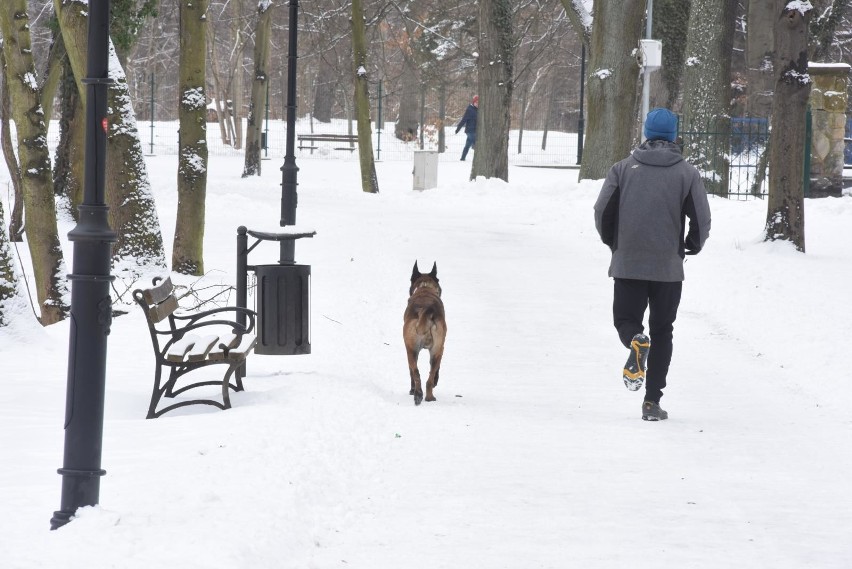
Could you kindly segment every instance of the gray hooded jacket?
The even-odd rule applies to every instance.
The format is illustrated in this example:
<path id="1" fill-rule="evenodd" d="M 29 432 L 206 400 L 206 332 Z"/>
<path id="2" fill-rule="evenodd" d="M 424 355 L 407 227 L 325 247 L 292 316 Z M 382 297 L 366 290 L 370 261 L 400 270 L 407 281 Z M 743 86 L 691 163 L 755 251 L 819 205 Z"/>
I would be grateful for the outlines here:
<path id="1" fill-rule="evenodd" d="M 610 169 L 594 208 L 596 228 L 602 240 L 613 252 L 608 276 L 618 278 L 671 282 L 684 281 L 683 259 L 685 254 L 698 254 L 710 233 L 711 217 L 706 193 L 697 169 L 684 160 L 679 148 L 675 143 L 659 140 L 645 142 L 634 150 L 631 156 L 617 163 Z"/>

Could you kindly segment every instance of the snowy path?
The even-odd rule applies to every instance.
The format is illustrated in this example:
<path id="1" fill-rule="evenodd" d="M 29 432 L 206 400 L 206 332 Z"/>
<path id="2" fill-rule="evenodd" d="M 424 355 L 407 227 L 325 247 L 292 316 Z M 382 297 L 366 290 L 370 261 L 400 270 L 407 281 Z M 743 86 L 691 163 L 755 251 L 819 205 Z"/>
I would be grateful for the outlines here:
<path id="1" fill-rule="evenodd" d="M 340 171 L 303 164 L 300 223 L 319 230 L 315 242 L 298 245 L 297 259 L 313 264 L 313 355 L 299 358 L 252 357 L 244 393 L 235 394 L 230 412 L 186 408 L 155 421 L 143 421 L 152 367 L 143 320 L 133 313 L 115 320 L 111 341 L 101 504 L 58 532 L 46 532 L 48 518 L 57 506 L 67 330 L 33 331 L 49 358 L 19 344 L 0 428 L 13 467 L 0 470 L 5 515 L 0 520 L 0 568 L 46 567 L 364 569 L 717 568 L 723 563 L 746 567 L 846 569 L 852 565 L 852 511 L 849 396 L 837 379 L 844 371 L 843 358 L 832 358 L 831 341 L 850 327 L 846 320 L 824 311 L 818 295 L 801 297 L 793 314 L 808 351 L 801 354 L 783 344 L 790 336 L 776 325 L 757 335 L 750 322 L 792 317 L 768 312 L 751 286 L 722 303 L 715 294 L 735 277 L 789 299 L 793 284 L 761 278 L 778 259 L 732 246 L 761 214 L 752 207 L 714 202 L 714 231 L 708 251 L 688 264 L 683 305 L 675 329 L 675 355 L 663 404 L 672 419 L 657 424 L 640 421 L 641 394 L 627 392 L 618 376 L 625 354 L 610 323 L 611 282 L 606 276 L 607 251 L 598 242 L 590 219 L 595 184 L 578 186 L 566 172 L 512 169 L 513 185 L 465 182 L 463 166 L 442 163 L 442 179 L 458 179 L 432 192 L 413 194 L 386 181 L 381 197 L 334 186 Z M 436 403 L 413 406 L 401 338 L 408 277 L 415 258 L 425 270 L 437 258 L 450 327 Z M 276 191 L 239 190 L 236 167 L 210 193 L 209 225 L 229 228 L 248 216 L 277 210 Z M 826 247 L 786 270 L 799 280 L 813 274 L 829 287 L 842 285 L 850 258 Z M 410 182 L 407 164 L 380 164 L 382 179 Z M 208 250 L 233 251 L 231 230 L 208 234 Z M 224 254 L 207 262 L 229 282 L 234 259 Z M 175 197 L 162 191 L 157 207 L 170 212 Z M 815 377 L 801 377 L 806 363 Z"/>

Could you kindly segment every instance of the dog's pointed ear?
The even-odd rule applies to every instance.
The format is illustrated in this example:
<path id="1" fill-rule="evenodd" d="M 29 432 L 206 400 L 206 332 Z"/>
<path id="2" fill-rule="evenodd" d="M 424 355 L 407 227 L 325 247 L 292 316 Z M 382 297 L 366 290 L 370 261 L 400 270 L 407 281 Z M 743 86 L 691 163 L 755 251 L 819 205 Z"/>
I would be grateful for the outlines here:
<path id="1" fill-rule="evenodd" d="M 437 278 L 437 270 L 436 261 L 433 265 L 431 272 L 429 274 L 431 277 L 436 278 Z"/>
<path id="2" fill-rule="evenodd" d="M 415 261 L 411 277 L 412 282 L 414 280 L 421 275 L 420 270 L 419 272 L 417 261 Z"/>

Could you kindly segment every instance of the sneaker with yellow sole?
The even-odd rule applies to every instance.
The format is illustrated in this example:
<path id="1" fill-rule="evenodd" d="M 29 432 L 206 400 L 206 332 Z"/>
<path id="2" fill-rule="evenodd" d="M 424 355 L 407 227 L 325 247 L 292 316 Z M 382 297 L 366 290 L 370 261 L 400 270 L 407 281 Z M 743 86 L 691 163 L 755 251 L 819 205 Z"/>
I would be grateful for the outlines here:
<path id="1" fill-rule="evenodd" d="M 623 372 L 623 380 L 628 390 L 633 391 L 638 391 L 642 386 L 646 377 L 647 361 L 651 343 L 649 338 L 646 334 L 638 333 L 632 339 L 630 345 L 630 354 L 624 367 Z"/>

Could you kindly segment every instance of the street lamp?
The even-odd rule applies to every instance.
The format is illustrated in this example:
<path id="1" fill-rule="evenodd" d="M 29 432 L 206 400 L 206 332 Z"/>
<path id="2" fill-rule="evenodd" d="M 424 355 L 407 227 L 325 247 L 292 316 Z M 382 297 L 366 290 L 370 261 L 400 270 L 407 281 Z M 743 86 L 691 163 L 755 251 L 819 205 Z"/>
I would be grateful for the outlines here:
<path id="1" fill-rule="evenodd" d="M 87 77 L 81 80 L 86 89 L 86 122 L 84 180 L 84 199 L 79 208 L 79 222 L 67 236 L 73 244 L 73 272 L 67 276 L 71 284 L 71 305 L 68 374 L 66 397 L 65 435 L 63 467 L 57 470 L 62 477 L 61 507 L 51 518 L 51 530 L 68 524 L 78 507 L 98 504 L 100 477 L 106 473 L 101 467 L 107 337 L 110 330 L 112 310 L 110 292 L 111 247 L 117 237 L 108 225 L 108 208 L 105 204 L 105 164 L 107 129 L 107 88 L 112 81 L 108 75 L 109 33 L 109 0 L 89 0 L 88 27 Z"/>
<path id="2" fill-rule="evenodd" d="M 282 173 L 282 196 L 280 226 L 294 225 L 296 221 L 297 195 L 297 177 L 298 169 L 296 165 L 295 152 L 296 91 L 297 51 L 297 34 L 298 0 L 289 0 L 289 18 L 288 51 L 286 118 L 287 125 L 286 136 L 286 150 L 284 164 L 281 169 Z M 293 263 L 295 243 L 294 239 L 280 242 L 280 264 Z"/>

